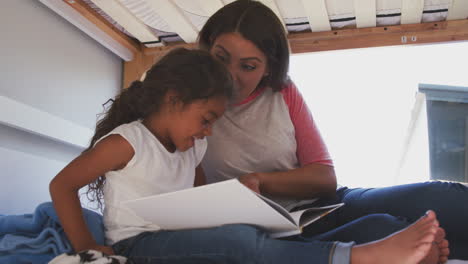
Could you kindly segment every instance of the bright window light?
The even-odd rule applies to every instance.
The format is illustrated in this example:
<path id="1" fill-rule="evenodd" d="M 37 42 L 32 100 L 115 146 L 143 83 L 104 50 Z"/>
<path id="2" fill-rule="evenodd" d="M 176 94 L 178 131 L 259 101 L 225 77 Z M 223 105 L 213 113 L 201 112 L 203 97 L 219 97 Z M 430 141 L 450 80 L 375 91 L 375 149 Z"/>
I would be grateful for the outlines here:
<path id="1" fill-rule="evenodd" d="M 296 55 L 291 56 L 290 76 L 304 96 L 332 156 L 334 161 L 339 184 L 352 187 L 376 187 L 394 185 L 402 182 L 398 177 L 396 172 L 401 157 L 403 145 L 415 102 L 415 97 L 419 83 L 461 86 L 468 86 L 465 63 L 468 59 L 468 42 L 386 47 L 320 52 Z M 424 176 L 403 182 L 414 181 L 429 180 L 428 171 Z M 427 148 L 423 148 L 421 155 L 428 155 Z M 415 171 L 426 169 L 414 167 Z"/>

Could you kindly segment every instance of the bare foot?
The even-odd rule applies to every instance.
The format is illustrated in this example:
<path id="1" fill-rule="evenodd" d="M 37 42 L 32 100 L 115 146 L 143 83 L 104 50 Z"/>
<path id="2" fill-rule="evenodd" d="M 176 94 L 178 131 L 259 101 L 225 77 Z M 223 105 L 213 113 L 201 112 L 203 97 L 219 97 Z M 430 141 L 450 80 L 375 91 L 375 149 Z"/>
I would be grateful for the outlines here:
<path id="1" fill-rule="evenodd" d="M 429 210 L 426 215 L 408 227 L 383 239 L 365 244 L 354 246 L 351 253 L 351 264 L 392 264 L 396 263 L 403 264 L 416 264 L 428 258 L 426 264 L 436 264 L 439 260 L 439 254 L 434 254 L 435 258 L 433 256 L 429 257 L 429 254 L 439 228 L 435 213 Z"/>
<path id="2" fill-rule="evenodd" d="M 435 242 L 438 247 L 440 256 L 439 257 L 439 263 L 444 263 L 448 261 L 448 257 L 450 252 L 449 249 L 449 243 L 447 239 L 445 238 L 446 234 L 443 228 L 439 228 L 436 234 Z"/>
<path id="3" fill-rule="evenodd" d="M 436 230 L 435 239 L 428 254 L 420 263 L 421 264 L 432 263 L 445 263 L 448 259 L 449 251 L 448 246 L 448 242 L 445 238 L 446 234 L 444 229 L 440 227 Z"/>

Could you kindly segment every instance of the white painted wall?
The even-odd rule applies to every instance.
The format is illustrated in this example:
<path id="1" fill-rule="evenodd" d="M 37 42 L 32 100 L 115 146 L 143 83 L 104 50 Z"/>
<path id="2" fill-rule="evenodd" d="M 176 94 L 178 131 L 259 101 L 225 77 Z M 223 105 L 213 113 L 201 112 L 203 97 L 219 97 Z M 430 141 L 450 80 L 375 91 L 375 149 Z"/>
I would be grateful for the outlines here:
<path id="1" fill-rule="evenodd" d="M 34 0 L 8 0 L 0 2 L 0 31 L 1 35 L 0 46 L 0 95 L 72 123 L 78 127 L 93 130 L 96 120 L 96 115 L 102 111 L 102 104 L 115 95 L 121 86 L 122 72 L 122 60 L 39 2 Z M 39 203 L 49 200 L 48 185 L 50 181 L 64 166 L 81 152 L 82 148 L 16 129 L 4 124 L 0 124 L 0 214 L 14 214 L 31 213 Z M 24 117 L 24 113 L 13 113 L 9 114 Z"/>

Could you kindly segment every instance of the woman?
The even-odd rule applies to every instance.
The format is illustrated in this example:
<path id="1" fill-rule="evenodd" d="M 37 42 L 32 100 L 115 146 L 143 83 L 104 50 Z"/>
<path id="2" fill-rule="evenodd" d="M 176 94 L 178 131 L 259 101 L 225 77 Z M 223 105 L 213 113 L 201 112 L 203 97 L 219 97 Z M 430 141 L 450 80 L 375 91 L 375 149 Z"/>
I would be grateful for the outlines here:
<path id="1" fill-rule="evenodd" d="M 447 239 L 451 242 L 450 258 L 468 259 L 468 188 L 460 184 L 452 183 L 433 182 L 374 189 L 355 189 L 341 188 L 336 190 L 337 183 L 332 160 L 309 111 L 296 87 L 288 78 L 289 52 L 286 35 L 282 24 L 270 9 L 256 1 L 238 0 L 220 9 L 207 21 L 199 35 L 200 48 L 207 50 L 227 66 L 235 82 L 236 91 L 233 103 L 213 128 L 213 134 L 208 140 L 208 149 L 202 164 L 204 171 L 198 171 L 199 177 L 206 176 L 207 182 L 216 182 L 236 177 L 247 186 L 277 201 L 290 210 L 308 206 L 316 199 L 321 198 L 313 205 L 324 205 L 343 201 L 345 206 L 318 222 L 311 225 L 305 230 L 305 234 L 312 239 L 346 241 L 363 243 L 378 239 L 405 227 L 430 208 L 437 212 L 441 226 L 447 231 Z M 454 205 L 452 201 L 463 201 Z"/>

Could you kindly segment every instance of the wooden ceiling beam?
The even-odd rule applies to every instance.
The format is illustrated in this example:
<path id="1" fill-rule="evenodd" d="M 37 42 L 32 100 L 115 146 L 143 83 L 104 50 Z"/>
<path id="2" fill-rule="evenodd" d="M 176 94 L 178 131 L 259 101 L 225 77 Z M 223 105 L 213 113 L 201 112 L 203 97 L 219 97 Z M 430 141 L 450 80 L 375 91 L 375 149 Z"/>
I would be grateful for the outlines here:
<path id="1" fill-rule="evenodd" d="M 422 44 L 444 42 L 468 40 L 468 20 L 455 20 L 449 21 L 415 24 L 381 27 L 336 30 L 325 32 L 289 33 L 288 38 L 292 53 L 296 54 L 301 53 L 324 51 L 347 49 L 385 46 L 415 44 Z M 171 43 L 167 46 L 150 48 L 143 48 L 143 52 L 133 61 L 124 63 L 124 87 L 127 87 L 134 80 L 139 79 L 144 72 L 148 68 L 162 56 L 169 51 L 178 47 L 183 47 L 192 49 L 197 47 L 197 43 Z"/>
<path id="2" fill-rule="evenodd" d="M 457 20 L 427 23 L 391 26 L 367 28 L 351 29 L 335 30 L 327 32 L 291 33 L 288 37 L 292 53 L 300 53 L 322 51 L 346 49 L 413 44 L 422 44 L 455 41 L 468 40 L 468 20 Z"/>
<path id="3" fill-rule="evenodd" d="M 138 42 L 129 37 L 114 26 L 94 10 L 90 7 L 82 0 L 61 0 L 65 3 L 71 7 L 89 21 L 95 25 L 104 32 L 110 37 L 134 53 L 138 53 L 142 51 L 141 46 Z"/>
<path id="4" fill-rule="evenodd" d="M 457 20 L 415 24 L 379 27 L 337 30 L 326 32 L 289 33 L 288 38 L 291 49 L 294 54 L 300 53 L 321 51 L 370 47 L 413 44 L 432 43 L 454 41 L 468 40 L 468 20 Z M 145 48 L 142 52 L 146 55 L 152 55 L 172 49 L 176 47 L 196 48 L 196 43 L 173 43 L 167 46 L 151 48 Z"/>

